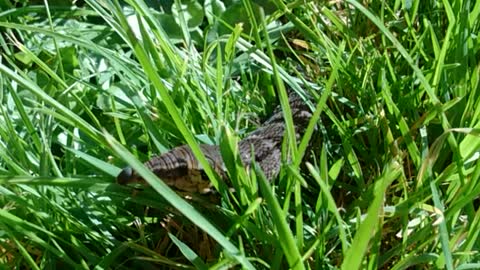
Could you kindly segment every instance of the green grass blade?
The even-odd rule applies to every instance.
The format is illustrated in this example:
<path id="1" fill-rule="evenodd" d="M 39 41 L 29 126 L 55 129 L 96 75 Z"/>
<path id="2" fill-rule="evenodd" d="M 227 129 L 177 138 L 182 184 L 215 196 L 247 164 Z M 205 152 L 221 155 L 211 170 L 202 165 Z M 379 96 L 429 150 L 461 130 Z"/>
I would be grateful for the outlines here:
<path id="1" fill-rule="evenodd" d="M 322 179 L 318 171 L 315 170 L 313 166 L 309 163 L 307 163 L 307 167 L 312 175 L 319 185 L 322 192 L 327 199 L 328 204 L 327 206 L 329 211 L 333 213 L 338 224 L 339 235 L 342 246 L 342 251 L 345 256 L 348 246 L 347 235 L 344 226 L 345 226 L 344 222 L 336 205 L 335 200 L 326 182 L 326 179 Z"/>
<path id="2" fill-rule="evenodd" d="M 443 267 L 445 265 L 448 270 L 453 270 L 453 264 L 452 253 L 450 249 L 449 242 L 449 233 L 445 221 L 445 217 L 438 217 L 440 220 L 439 228 L 440 234 L 440 239 L 442 247 L 443 253 L 443 257 L 441 256 L 437 261 L 439 266 Z M 445 212 L 444 207 L 440 200 L 439 192 L 437 188 L 433 182 L 430 182 L 430 186 L 432 193 L 432 197 L 435 206 L 438 210 L 441 215 Z"/>
<path id="3" fill-rule="evenodd" d="M 279 243 L 288 262 L 291 269 L 305 269 L 300 253 L 296 244 L 295 239 L 287 223 L 285 215 L 273 193 L 271 187 L 265 178 L 260 168 L 256 168 L 257 175 L 259 175 L 259 184 L 261 192 L 264 197 L 271 212 L 272 218 L 278 234 Z"/>
<path id="4" fill-rule="evenodd" d="M 375 182 L 374 195 L 373 200 L 368 209 L 365 219 L 362 221 L 360 226 L 354 237 L 353 241 L 345 256 L 345 258 L 342 264 L 342 269 L 360 269 L 371 238 L 379 229 L 379 216 L 382 212 L 384 197 L 387 189 L 394 180 L 401 176 L 402 172 L 402 169 L 398 163 L 393 160 L 385 170 L 381 178 L 380 178 Z"/>
<path id="5" fill-rule="evenodd" d="M 173 234 L 169 233 L 169 236 L 182 253 L 196 268 L 196 269 L 205 270 L 209 268 L 207 266 L 196 253 L 185 244 L 182 242 L 176 237 Z"/>

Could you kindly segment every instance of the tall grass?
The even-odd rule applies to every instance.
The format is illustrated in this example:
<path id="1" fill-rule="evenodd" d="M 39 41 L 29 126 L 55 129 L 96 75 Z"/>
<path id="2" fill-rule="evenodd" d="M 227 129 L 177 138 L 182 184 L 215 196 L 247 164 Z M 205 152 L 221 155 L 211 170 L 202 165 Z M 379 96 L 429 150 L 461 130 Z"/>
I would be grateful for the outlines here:
<path id="1" fill-rule="evenodd" d="M 478 39 L 480 3 L 469 1 L 354 1 L 338 2 L 174 1 L 170 4 L 138 1 L 86 1 L 82 4 L 18 2 L 4 1 L 0 6 L 0 247 L 2 268 L 144 268 L 149 267 L 187 269 L 263 268 L 282 269 L 397 269 L 416 268 L 479 269 L 479 262 L 480 126 Z M 238 160 L 237 142 L 269 117 L 277 105 L 281 108 L 287 126 L 280 177 L 269 183 L 260 170 L 246 171 Z M 211 196 L 177 194 L 143 166 L 141 162 L 181 144 L 189 144 L 218 193 Z M 286 92 L 295 91 L 306 99 L 314 114 L 303 137 L 296 138 Z M 220 144 L 231 182 L 225 183 L 210 167 L 197 144 Z M 122 167 L 131 165 L 152 187 L 144 189 L 116 185 L 115 178 Z"/>

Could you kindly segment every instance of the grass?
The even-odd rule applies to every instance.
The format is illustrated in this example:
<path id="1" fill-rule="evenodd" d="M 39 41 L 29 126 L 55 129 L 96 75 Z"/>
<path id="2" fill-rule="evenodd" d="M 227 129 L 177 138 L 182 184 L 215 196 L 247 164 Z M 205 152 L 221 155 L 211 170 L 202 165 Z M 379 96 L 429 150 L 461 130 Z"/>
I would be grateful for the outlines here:
<path id="1" fill-rule="evenodd" d="M 41 2 L 24 0 L 0 2 L 0 261 L 3 268 L 61 269 L 67 267 L 86 269 L 129 268 L 223 269 L 227 268 L 270 269 L 479 269 L 480 124 L 478 42 L 480 3 L 472 1 L 382 1 L 310 2 L 273 0 L 261 6 L 255 1 L 176 1 L 159 3 L 136 1 Z M 237 142 L 259 126 L 280 105 L 290 135 L 294 133 L 287 91 L 309 96 L 313 116 L 302 139 L 288 135 L 283 148 L 284 161 L 279 177 L 269 183 L 260 170 L 246 172 L 238 158 Z M 218 192 L 217 196 L 185 195 L 176 193 L 142 166 L 142 161 L 181 144 L 189 144 Z M 234 193 L 211 169 L 197 146 L 201 143 L 220 144 Z M 141 190 L 116 184 L 114 179 L 121 169 L 130 164 L 152 187 Z"/>

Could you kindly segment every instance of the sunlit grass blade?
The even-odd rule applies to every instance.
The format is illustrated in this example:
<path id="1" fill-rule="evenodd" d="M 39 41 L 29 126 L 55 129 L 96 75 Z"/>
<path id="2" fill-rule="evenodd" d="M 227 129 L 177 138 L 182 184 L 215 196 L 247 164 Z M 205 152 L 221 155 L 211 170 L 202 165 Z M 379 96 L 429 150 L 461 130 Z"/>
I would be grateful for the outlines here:
<path id="1" fill-rule="evenodd" d="M 288 225 L 285 214 L 281 208 L 279 203 L 272 192 L 272 188 L 267 181 L 260 168 L 256 167 L 256 171 L 259 178 L 259 186 L 262 194 L 265 199 L 268 206 L 272 215 L 272 221 L 277 231 L 279 240 L 278 244 L 280 245 L 287 260 L 291 269 L 305 269 L 300 253 L 296 244 L 295 239 Z"/>
<path id="2" fill-rule="evenodd" d="M 28 114 L 24 105 L 21 99 L 18 97 L 17 90 L 15 89 L 10 88 L 10 93 L 16 105 L 16 107 L 19 113 L 22 118 L 22 121 L 29 132 L 32 138 L 33 144 L 38 152 L 42 152 L 42 146 L 40 137 L 37 132 L 31 120 L 28 116 Z M 21 146 L 17 146 L 20 148 L 21 150 Z"/>
<path id="3" fill-rule="evenodd" d="M 297 145 L 295 132 L 293 122 L 292 116 L 292 112 L 289 104 L 288 95 L 285 86 L 278 70 L 278 66 L 276 62 L 276 59 L 273 53 L 272 47 L 268 37 L 268 33 L 266 29 L 265 21 L 263 12 L 262 10 L 261 17 L 263 23 L 262 28 L 264 31 L 264 37 L 266 44 L 268 55 L 271 62 L 273 74 L 274 81 L 277 88 L 277 94 L 279 98 L 285 124 L 286 135 L 288 139 L 288 145 L 291 152 L 292 150 L 292 155 L 296 160 L 297 156 Z M 292 161 L 295 162 L 295 160 Z"/>
<path id="4" fill-rule="evenodd" d="M 397 106 L 393 101 L 391 97 L 391 93 L 388 87 L 384 87 L 382 93 L 385 99 L 387 107 L 392 115 L 393 113 L 397 118 L 397 122 L 399 123 L 399 127 L 404 139 L 411 158 L 413 162 L 416 167 L 420 167 L 421 160 L 421 156 L 419 150 L 412 137 L 408 126 L 406 121 L 401 115 L 401 113 Z"/>
<path id="5" fill-rule="evenodd" d="M 342 248 L 343 254 L 346 254 L 349 245 L 347 239 L 347 235 L 344 228 L 345 224 L 336 205 L 334 198 L 330 192 L 328 185 L 325 183 L 327 179 L 322 179 L 319 173 L 314 168 L 311 164 L 307 163 L 307 166 L 310 172 L 319 185 L 322 192 L 327 199 L 328 204 L 327 206 L 329 211 L 333 213 L 338 224 L 337 224 L 339 232 L 339 237 L 342 244 Z"/>
<path id="6" fill-rule="evenodd" d="M 104 161 L 93 156 L 87 154 L 83 152 L 70 148 L 64 148 L 69 151 L 70 151 L 88 163 L 92 166 L 95 167 L 109 175 L 115 177 L 119 174 L 121 170 L 117 167 L 110 164 Z"/>
<path id="7" fill-rule="evenodd" d="M 342 269 L 360 269 L 371 238 L 380 228 L 379 216 L 382 212 L 383 202 L 386 191 L 393 181 L 402 175 L 402 169 L 396 160 L 391 162 L 386 168 L 382 176 L 375 182 L 374 197 L 368 209 L 365 219 L 361 223 L 358 230 L 355 234 L 353 241 L 346 253 L 345 258 L 342 264 Z"/>
<path id="8" fill-rule="evenodd" d="M 416 256 L 409 256 L 408 255 L 406 259 L 401 260 L 401 262 L 397 264 L 393 267 L 391 269 L 393 270 L 408 269 L 417 265 L 419 266 L 424 264 L 429 263 L 437 259 L 439 255 L 430 253 L 431 254 L 426 253 L 428 254 L 423 254 Z"/>
<path id="9" fill-rule="evenodd" d="M 440 233 L 439 231 L 441 244 L 442 245 L 443 255 L 437 261 L 439 265 L 445 265 L 448 270 L 453 270 L 453 263 L 452 254 L 450 249 L 449 238 L 449 233 L 445 221 L 445 217 L 439 217 L 440 222 L 439 227 Z M 431 192 L 432 190 L 432 196 L 434 203 L 435 207 L 439 210 L 439 212 L 443 214 L 444 210 L 443 204 L 441 203 L 438 190 L 434 183 L 430 181 Z"/>

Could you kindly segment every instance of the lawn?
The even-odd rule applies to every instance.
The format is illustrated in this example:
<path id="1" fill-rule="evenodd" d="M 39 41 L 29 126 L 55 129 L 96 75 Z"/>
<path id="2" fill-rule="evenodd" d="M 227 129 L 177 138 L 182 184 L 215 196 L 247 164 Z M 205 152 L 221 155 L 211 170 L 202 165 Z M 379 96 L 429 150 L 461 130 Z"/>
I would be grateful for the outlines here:
<path id="1" fill-rule="evenodd" d="M 437 269 L 480 269 L 480 226 L 480 40 L 480 1 L 386 1 L 182 0 L 168 1 L 116 0 L 54 1 L 2 0 L 0 6 L 0 258 L 1 269 Z M 247 170 L 239 161 L 237 143 L 280 109 L 289 135 L 294 129 L 287 95 L 293 92 L 303 96 L 313 115 L 302 137 L 286 136 L 282 146 L 282 164 L 279 176 L 269 182 L 258 167 Z M 172 190 L 141 164 L 149 159 L 182 144 L 189 144 L 216 190 L 210 194 L 188 194 Z M 229 179 L 225 182 L 207 165 L 198 144 L 220 144 Z M 116 184 L 116 177 L 124 166 L 131 166 L 151 185 L 143 186 Z"/>

